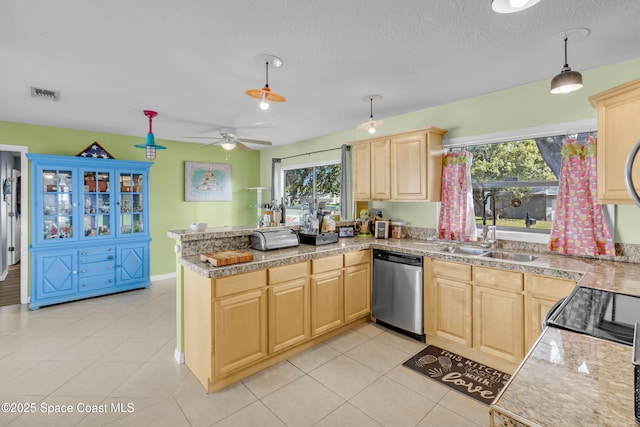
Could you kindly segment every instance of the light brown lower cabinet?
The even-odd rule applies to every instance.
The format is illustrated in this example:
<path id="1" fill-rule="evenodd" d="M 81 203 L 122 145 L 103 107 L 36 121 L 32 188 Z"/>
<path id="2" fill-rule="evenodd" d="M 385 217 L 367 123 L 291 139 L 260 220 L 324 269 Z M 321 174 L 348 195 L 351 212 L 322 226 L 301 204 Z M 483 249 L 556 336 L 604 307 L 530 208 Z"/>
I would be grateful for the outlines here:
<path id="1" fill-rule="evenodd" d="M 207 278 L 187 269 L 184 270 L 184 341 L 185 363 L 209 393 L 220 389 L 336 335 L 367 321 L 370 314 L 370 250 L 342 254 L 256 271 L 218 278 Z"/>
<path id="2" fill-rule="evenodd" d="M 551 306 L 559 299 L 569 294 L 575 285 L 575 281 L 502 269 L 434 259 L 425 258 L 425 327 L 428 342 L 456 351 L 481 363 L 485 363 L 507 372 L 513 372 L 524 356 L 541 334 L 541 321 Z"/>

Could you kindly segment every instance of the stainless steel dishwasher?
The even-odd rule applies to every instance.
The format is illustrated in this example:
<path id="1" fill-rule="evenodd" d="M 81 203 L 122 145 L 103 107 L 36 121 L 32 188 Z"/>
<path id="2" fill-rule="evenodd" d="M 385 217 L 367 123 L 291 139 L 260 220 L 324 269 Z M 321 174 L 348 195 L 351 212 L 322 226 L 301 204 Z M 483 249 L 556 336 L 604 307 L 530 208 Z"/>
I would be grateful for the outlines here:
<path id="1" fill-rule="evenodd" d="M 374 249 L 373 270 L 372 313 L 378 323 L 419 340 L 425 342 L 423 314 L 423 261 L 421 256 L 386 251 Z"/>

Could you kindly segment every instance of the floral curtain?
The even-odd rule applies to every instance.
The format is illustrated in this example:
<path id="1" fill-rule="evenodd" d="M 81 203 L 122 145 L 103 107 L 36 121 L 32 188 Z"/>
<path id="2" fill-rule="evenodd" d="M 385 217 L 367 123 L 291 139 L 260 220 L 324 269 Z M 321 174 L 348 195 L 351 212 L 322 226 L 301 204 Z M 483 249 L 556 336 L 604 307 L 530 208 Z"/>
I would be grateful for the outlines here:
<path id="1" fill-rule="evenodd" d="M 564 254 L 579 255 L 602 255 L 611 256 L 615 255 L 615 249 L 612 237 L 603 212 L 602 205 L 597 204 L 596 189 L 597 184 L 596 163 L 596 157 L 597 139 L 590 136 L 583 146 L 576 139 L 571 137 L 563 141 L 561 170 L 558 188 L 558 197 L 556 213 L 551 232 L 549 246 L 551 250 Z"/>
<path id="2" fill-rule="evenodd" d="M 470 167 L 472 162 L 472 154 L 466 151 L 446 153 L 443 157 L 442 184 L 442 197 L 438 228 L 439 239 L 449 240 L 472 241 L 477 239 Z"/>

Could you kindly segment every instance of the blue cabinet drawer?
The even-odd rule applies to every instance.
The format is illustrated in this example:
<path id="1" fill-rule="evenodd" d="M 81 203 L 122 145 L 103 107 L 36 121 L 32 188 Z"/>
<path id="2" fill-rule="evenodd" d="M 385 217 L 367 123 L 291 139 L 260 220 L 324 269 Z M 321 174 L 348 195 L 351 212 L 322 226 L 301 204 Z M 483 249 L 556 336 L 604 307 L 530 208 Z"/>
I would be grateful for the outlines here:
<path id="1" fill-rule="evenodd" d="M 109 274 L 105 275 L 83 277 L 80 277 L 79 286 L 79 292 L 85 292 L 93 290 L 105 288 L 114 286 L 115 280 L 114 274 Z"/>
<path id="2" fill-rule="evenodd" d="M 109 274 L 113 275 L 115 266 L 113 261 L 101 261 L 103 262 L 98 262 L 83 264 L 81 263 L 78 267 L 78 272 L 81 279 L 86 276 L 91 276 Z"/>
<path id="3" fill-rule="evenodd" d="M 107 256 L 108 255 L 114 255 L 115 251 L 114 247 L 110 246 L 99 246 L 95 247 L 84 248 L 77 251 L 80 258 L 90 256 L 103 255 Z"/>
<path id="4" fill-rule="evenodd" d="M 113 262 L 115 257 L 113 253 L 104 253 L 106 254 L 80 256 L 77 261 L 81 264 L 101 262 Z"/>

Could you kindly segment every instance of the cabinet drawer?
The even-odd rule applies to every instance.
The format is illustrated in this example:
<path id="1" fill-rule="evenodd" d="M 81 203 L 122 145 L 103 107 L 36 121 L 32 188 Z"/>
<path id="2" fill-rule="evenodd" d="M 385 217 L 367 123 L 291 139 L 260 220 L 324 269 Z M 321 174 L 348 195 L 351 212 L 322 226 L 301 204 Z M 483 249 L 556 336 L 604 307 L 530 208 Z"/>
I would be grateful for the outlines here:
<path id="1" fill-rule="evenodd" d="M 266 286 L 266 270 L 262 270 L 240 274 L 219 278 L 215 280 L 215 297 L 222 297 L 247 291 L 261 288 Z"/>
<path id="2" fill-rule="evenodd" d="M 115 282 L 113 273 L 111 274 L 94 276 L 84 277 L 80 277 L 79 286 L 79 292 L 85 292 L 97 289 L 100 289 L 113 286 Z"/>
<path id="3" fill-rule="evenodd" d="M 320 273 L 322 272 L 338 270 L 342 268 L 343 264 L 343 255 L 336 255 L 312 260 L 312 274 Z"/>
<path id="4" fill-rule="evenodd" d="M 531 275 L 527 283 L 527 289 L 533 296 L 541 298 L 547 298 L 553 300 L 558 300 L 566 296 L 574 289 L 576 282 L 572 280 L 543 276 Z"/>
<path id="5" fill-rule="evenodd" d="M 101 262 L 109 262 L 113 263 L 114 258 L 114 254 L 112 253 L 103 253 L 105 254 L 94 255 L 90 255 L 80 256 L 77 261 L 81 264 Z"/>
<path id="6" fill-rule="evenodd" d="M 113 274 L 114 270 L 114 261 L 103 261 L 102 262 L 98 262 L 83 264 L 79 265 L 78 272 L 80 277 L 87 276 L 92 276 L 106 274 Z"/>
<path id="7" fill-rule="evenodd" d="M 437 260 L 433 260 L 433 274 L 437 276 L 460 280 L 465 281 L 471 281 L 471 265 Z"/>
<path id="8" fill-rule="evenodd" d="M 479 285 L 489 286 L 498 289 L 516 291 L 523 291 L 523 274 L 518 272 L 482 267 L 474 267 L 474 282 Z"/>
<path id="9" fill-rule="evenodd" d="M 110 255 L 108 254 L 114 255 L 115 251 L 114 247 L 108 246 L 101 246 L 97 247 L 93 247 L 80 249 L 78 251 L 78 255 L 80 258 L 89 256 L 104 255 Z"/>
<path id="10" fill-rule="evenodd" d="M 308 262 L 305 262 L 282 266 L 268 269 L 268 278 L 269 284 L 274 284 L 283 282 L 295 279 L 307 277 L 309 272 Z"/>
<path id="11" fill-rule="evenodd" d="M 357 251 L 344 254 L 344 266 L 346 267 L 363 263 L 370 262 L 370 250 L 364 250 L 362 251 Z"/>

